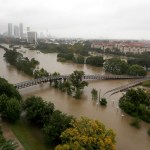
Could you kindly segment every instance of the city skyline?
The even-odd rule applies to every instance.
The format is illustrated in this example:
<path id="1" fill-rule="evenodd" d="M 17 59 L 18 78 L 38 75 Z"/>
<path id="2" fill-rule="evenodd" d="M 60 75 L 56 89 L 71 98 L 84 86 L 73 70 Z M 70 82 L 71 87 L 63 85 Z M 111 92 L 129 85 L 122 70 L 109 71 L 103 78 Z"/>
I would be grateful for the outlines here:
<path id="1" fill-rule="evenodd" d="M 60 1 L 62 0 L 45 0 L 44 2 L 41 0 L 32 1 L 26 0 L 27 1 L 12 0 L 14 1 L 6 0 L 0 0 L 0 6 L 1 12 L 0 16 L 1 22 L 0 29 L 0 33 L 6 32 L 8 27 L 7 27 L 9 22 L 15 25 L 21 22 L 25 25 L 24 29 L 29 26 L 35 31 L 49 33 L 58 37 L 93 38 L 98 38 L 121 39 L 150 39 L 150 33 L 149 29 L 150 23 L 150 18 L 149 16 L 150 12 L 149 8 L 150 4 L 150 0 L 128 0 L 124 1 L 116 0 L 78 0 L 74 1 L 66 0 Z"/>

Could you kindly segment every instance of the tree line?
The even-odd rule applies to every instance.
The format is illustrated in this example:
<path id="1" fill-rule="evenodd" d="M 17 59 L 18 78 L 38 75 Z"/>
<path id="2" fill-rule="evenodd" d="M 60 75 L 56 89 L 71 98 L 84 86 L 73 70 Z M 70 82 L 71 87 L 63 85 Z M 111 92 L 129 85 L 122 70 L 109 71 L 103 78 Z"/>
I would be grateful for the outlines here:
<path id="1" fill-rule="evenodd" d="M 106 60 L 103 66 L 104 68 L 107 72 L 111 72 L 113 74 L 117 74 L 119 75 L 126 74 L 134 76 L 145 76 L 147 73 L 145 69 L 141 66 L 136 64 L 132 65 L 131 65 L 124 61 L 118 58 L 113 58 Z"/>

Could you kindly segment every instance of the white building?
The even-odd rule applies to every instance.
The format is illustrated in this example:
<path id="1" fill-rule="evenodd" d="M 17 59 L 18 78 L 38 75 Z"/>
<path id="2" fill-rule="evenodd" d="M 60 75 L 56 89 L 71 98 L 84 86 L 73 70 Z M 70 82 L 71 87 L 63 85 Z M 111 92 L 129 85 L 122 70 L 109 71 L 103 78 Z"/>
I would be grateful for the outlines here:
<path id="1" fill-rule="evenodd" d="M 33 44 L 37 44 L 37 32 L 31 31 L 29 32 L 27 32 L 27 42 Z"/>

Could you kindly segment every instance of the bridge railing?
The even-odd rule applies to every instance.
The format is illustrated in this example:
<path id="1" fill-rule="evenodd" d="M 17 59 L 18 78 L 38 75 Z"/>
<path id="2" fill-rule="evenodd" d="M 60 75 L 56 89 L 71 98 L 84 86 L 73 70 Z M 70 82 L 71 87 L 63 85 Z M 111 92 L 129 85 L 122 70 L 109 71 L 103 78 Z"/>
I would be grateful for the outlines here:
<path id="1" fill-rule="evenodd" d="M 58 80 L 67 79 L 71 76 L 68 74 L 64 74 L 66 75 L 62 75 L 52 76 L 52 75 L 47 77 L 37 78 L 39 79 L 34 79 L 18 83 L 14 84 L 15 88 L 16 86 L 17 88 L 22 86 L 23 87 L 29 86 L 29 85 L 31 86 L 37 84 L 39 84 L 43 82 L 49 82 L 54 80 Z M 101 80 L 116 79 L 142 79 L 147 78 L 145 79 L 150 79 L 150 76 L 131 76 L 115 75 L 103 75 L 98 74 L 94 75 L 85 75 L 81 78 L 84 80 Z"/>

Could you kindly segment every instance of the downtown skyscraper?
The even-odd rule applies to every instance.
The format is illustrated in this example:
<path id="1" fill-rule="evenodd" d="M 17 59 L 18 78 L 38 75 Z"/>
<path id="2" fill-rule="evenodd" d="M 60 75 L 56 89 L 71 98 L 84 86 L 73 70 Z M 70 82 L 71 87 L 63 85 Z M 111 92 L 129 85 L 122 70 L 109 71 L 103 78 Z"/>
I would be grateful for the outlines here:
<path id="1" fill-rule="evenodd" d="M 12 23 L 8 23 L 8 37 L 12 37 L 13 33 L 12 35 Z"/>
<path id="2" fill-rule="evenodd" d="M 20 28 L 20 38 L 23 39 L 23 24 L 21 22 L 19 26 Z"/>

